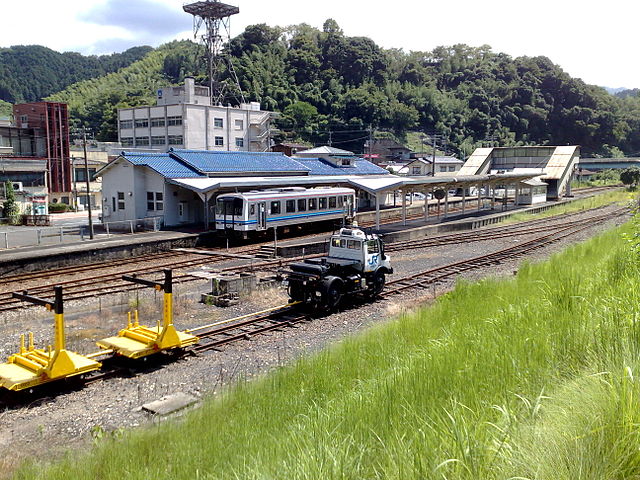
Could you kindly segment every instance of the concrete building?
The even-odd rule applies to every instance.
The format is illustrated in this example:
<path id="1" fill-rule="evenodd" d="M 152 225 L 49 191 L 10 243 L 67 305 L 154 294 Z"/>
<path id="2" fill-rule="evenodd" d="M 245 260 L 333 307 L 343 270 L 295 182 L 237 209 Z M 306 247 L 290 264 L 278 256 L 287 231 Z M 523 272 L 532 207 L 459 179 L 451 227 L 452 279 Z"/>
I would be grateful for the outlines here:
<path id="1" fill-rule="evenodd" d="M 18 104 L 14 105 L 13 112 L 17 127 L 22 130 L 33 130 L 33 136 L 30 155 L 46 158 L 47 164 L 48 187 L 50 193 L 59 193 L 70 192 L 72 180 L 70 155 L 69 134 L 69 121 L 67 105 L 63 103 L 51 102 L 31 102 L 33 103 Z M 21 152 L 14 152 L 14 154 L 24 154 L 22 145 Z"/>
<path id="2" fill-rule="evenodd" d="M 157 105 L 118 109 L 118 133 L 120 145 L 130 151 L 156 151 L 165 152 L 169 147 L 221 151 L 249 151 L 260 152 L 270 150 L 270 125 L 272 113 L 260 110 L 260 104 L 256 102 L 242 104 L 238 107 L 211 105 L 209 87 L 196 86 L 193 78 L 187 77 L 183 86 L 177 87 L 169 87 L 158 90 Z"/>
<path id="3" fill-rule="evenodd" d="M 458 174 L 462 176 L 469 175 L 496 174 L 508 173 L 537 174 L 540 179 L 547 184 L 547 199 L 553 199 L 560 198 L 570 190 L 570 181 L 579 160 L 580 146 L 531 146 L 529 147 L 502 147 L 480 148 L 476 149 L 463 165 Z"/>

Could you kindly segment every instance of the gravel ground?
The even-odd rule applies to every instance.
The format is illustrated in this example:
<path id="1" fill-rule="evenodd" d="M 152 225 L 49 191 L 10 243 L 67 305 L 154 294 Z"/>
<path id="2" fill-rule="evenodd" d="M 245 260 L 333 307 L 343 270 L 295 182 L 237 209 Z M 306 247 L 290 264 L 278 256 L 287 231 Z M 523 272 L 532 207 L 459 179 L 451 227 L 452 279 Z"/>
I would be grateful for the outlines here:
<path id="1" fill-rule="evenodd" d="M 86 448 L 91 446 L 91 432 L 139 426 L 158 420 L 141 410 L 140 405 L 179 391 L 200 397 L 206 392 L 214 392 L 239 378 L 249 378 L 263 374 L 294 359 L 317 351 L 343 338 L 431 301 L 436 296 L 453 287 L 455 279 L 434 289 L 414 290 L 353 309 L 340 312 L 284 330 L 227 345 L 220 350 L 167 363 L 159 368 L 152 366 L 146 372 L 112 378 L 87 385 L 82 388 L 50 389 L 28 403 L 0 410 L 0 472 L 7 474 L 21 460 L 30 456 L 44 459 L 69 448 Z M 141 323 L 154 324 L 161 314 L 160 298 L 146 290 L 111 299 L 69 302 L 66 308 L 68 348 L 83 352 L 96 351 L 93 340 L 111 335 L 125 324 L 127 310 L 137 304 L 141 312 Z M 180 284 L 176 290 L 175 313 L 176 325 L 182 329 L 237 316 L 286 302 L 287 296 L 282 290 L 272 288 L 246 299 L 238 305 L 224 309 L 198 304 L 199 294 L 207 290 L 208 284 Z M 392 253 L 393 279 L 441 265 L 495 251 L 532 238 L 527 236 L 510 238 Z M 0 356 L 4 358 L 16 350 L 18 334 L 28 329 L 34 332 L 37 346 L 45 345 L 51 338 L 51 315 L 42 309 L 29 309 L 0 320 Z M 598 225 L 527 256 L 526 260 L 541 260 L 573 243 L 581 241 L 625 221 L 625 216 Z M 467 272 L 461 277 L 471 280 L 492 276 L 512 275 L 524 257 L 486 269 Z"/>

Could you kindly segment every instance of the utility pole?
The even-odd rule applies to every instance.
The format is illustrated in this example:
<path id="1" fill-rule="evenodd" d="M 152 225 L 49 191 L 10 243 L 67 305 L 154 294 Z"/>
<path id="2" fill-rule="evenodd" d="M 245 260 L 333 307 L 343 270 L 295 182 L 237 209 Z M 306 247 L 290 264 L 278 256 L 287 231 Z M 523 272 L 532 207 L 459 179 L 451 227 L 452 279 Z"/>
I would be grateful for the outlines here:
<path id="1" fill-rule="evenodd" d="M 86 188 L 86 201 L 88 213 L 89 236 L 92 241 L 94 238 L 94 233 L 92 217 L 91 201 L 90 190 L 90 183 L 88 163 L 87 155 L 86 140 L 86 134 L 87 130 L 86 127 L 82 127 L 82 134 L 84 157 L 84 164 Z"/>
<path id="2" fill-rule="evenodd" d="M 369 127 L 369 141 L 368 145 L 369 155 L 369 161 L 373 162 L 372 156 L 373 136 L 373 130 L 371 124 Z"/>
<path id="3" fill-rule="evenodd" d="M 332 131 L 329 131 L 329 133 L 328 146 L 331 147 L 332 145 Z"/>
<path id="4" fill-rule="evenodd" d="M 435 178 L 435 173 L 436 153 L 436 136 L 435 134 L 432 138 L 432 144 L 433 148 L 432 153 L 432 160 L 431 171 L 432 169 L 431 176 Z"/>

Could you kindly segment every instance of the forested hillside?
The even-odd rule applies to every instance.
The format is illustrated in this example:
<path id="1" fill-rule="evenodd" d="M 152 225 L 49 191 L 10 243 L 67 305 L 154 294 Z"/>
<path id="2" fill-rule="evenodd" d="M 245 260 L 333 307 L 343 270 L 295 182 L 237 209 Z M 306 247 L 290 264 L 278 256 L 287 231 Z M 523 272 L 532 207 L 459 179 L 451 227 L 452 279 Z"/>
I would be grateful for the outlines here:
<path id="1" fill-rule="evenodd" d="M 175 82 L 185 74 L 183 66 L 193 64 L 196 57 L 196 45 L 187 41 L 179 42 L 175 41 L 162 46 L 148 54 L 142 59 L 114 73 L 108 75 L 74 84 L 62 91 L 46 98 L 48 100 L 68 103 L 73 123 L 90 126 L 98 139 L 106 141 L 117 140 L 116 119 L 117 108 L 151 104 L 155 103 L 157 89 Z M 180 65 L 174 68 L 176 61 Z"/>
<path id="2" fill-rule="evenodd" d="M 448 136 L 450 147 L 458 154 L 469 154 L 473 148 L 489 140 L 502 145 L 525 144 L 580 144 L 584 154 L 627 155 L 640 153 L 640 98 L 635 90 L 614 97 L 600 87 L 592 86 L 571 77 L 546 57 L 513 57 L 493 51 L 487 46 L 477 48 L 461 45 L 437 48 L 429 52 L 409 52 L 382 49 L 368 38 L 345 36 L 335 21 L 327 20 L 321 30 L 303 24 L 282 29 L 261 25 L 251 26 L 231 41 L 230 52 L 247 100 L 260 101 L 264 108 L 284 113 L 278 121 L 282 139 L 301 139 L 316 143 L 327 142 L 331 129 L 334 145 L 360 150 L 369 129 L 392 132 L 401 139 L 408 131 L 435 132 Z M 48 99 L 69 102 L 74 121 L 90 125 L 102 140 L 116 140 L 115 113 L 117 107 L 138 105 L 153 101 L 156 89 L 161 86 L 180 83 L 185 74 L 195 74 L 199 82 L 205 83 L 204 66 L 196 61 L 198 49 L 192 42 L 182 41 L 165 45 L 118 72 L 75 84 Z"/>
<path id="3" fill-rule="evenodd" d="M 98 56 L 84 56 L 78 53 L 71 52 L 59 53 L 43 46 L 33 45 L 29 46 L 15 46 L 0 49 L 0 99 L 11 103 L 37 101 L 48 95 L 55 93 L 78 81 L 92 78 L 116 71 L 144 57 L 152 48 L 147 46 L 133 47 L 121 53 Z"/>

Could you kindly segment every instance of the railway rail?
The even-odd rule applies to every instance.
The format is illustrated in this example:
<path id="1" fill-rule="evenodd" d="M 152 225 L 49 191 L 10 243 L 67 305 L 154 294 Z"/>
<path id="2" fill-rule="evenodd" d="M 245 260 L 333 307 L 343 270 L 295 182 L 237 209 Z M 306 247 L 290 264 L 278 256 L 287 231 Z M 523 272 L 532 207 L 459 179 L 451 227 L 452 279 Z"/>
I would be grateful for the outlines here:
<path id="1" fill-rule="evenodd" d="M 505 226 L 497 226 L 470 232 L 461 232 L 436 236 L 418 240 L 392 243 L 386 248 L 390 252 L 460 243 L 464 243 L 537 233 L 558 229 L 557 223 L 561 222 L 562 226 L 587 225 L 609 218 L 614 214 L 610 213 L 591 215 L 586 219 L 570 220 L 571 217 L 584 212 L 573 213 L 561 216 L 518 223 Z M 165 252 L 170 254 L 166 263 L 159 264 L 127 270 L 56 282 L 57 284 L 65 287 L 67 300 L 81 300 L 110 294 L 135 291 L 143 287 L 125 282 L 121 278 L 122 274 L 156 272 L 163 268 L 184 269 L 220 263 L 229 258 L 207 256 L 203 258 L 196 254 L 186 259 L 176 256 L 174 252 Z M 303 257 L 293 257 L 285 260 L 279 259 L 260 261 L 247 265 L 224 267 L 217 270 L 223 273 L 232 273 L 250 270 L 257 271 L 274 270 L 288 263 L 298 261 Z M 0 292 L 0 313 L 32 307 L 12 297 L 10 291 Z M 35 294 L 46 292 L 50 287 L 51 275 L 59 276 L 58 270 L 44 276 L 42 284 L 29 286 L 29 291 Z M 174 278 L 176 284 L 198 281 L 203 281 L 202 277 L 186 273 L 178 273 Z M 14 285 L 7 283 L 4 288 L 16 288 Z M 619 209 L 616 214 L 623 214 L 627 209 Z M 323 254 L 305 256 L 309 259 Z M 21 283 L 28 280 L 21 276 L 22 280 L 16 282 Z M 163 256 L 156 256 L 155 260 L 161 260 Z M 90 273 L 90 268 L 81 270 Z M 40 276 L 32 279 L 40 280 Z M 245 253 L 251 250 L 245 249 Z M 598 212 L 600 208 L 593 211 Z"/>

